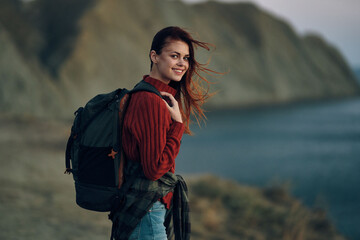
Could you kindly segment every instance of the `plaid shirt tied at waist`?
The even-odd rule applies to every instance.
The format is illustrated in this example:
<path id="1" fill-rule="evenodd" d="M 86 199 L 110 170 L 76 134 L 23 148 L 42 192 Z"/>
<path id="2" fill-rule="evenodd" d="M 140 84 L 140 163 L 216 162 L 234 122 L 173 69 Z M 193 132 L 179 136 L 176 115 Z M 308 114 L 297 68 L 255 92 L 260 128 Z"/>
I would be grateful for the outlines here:
<path id="1" fill-rule="evenodd" d="M 109 214 L 109 218 L 113 223 L 112 227 L 111 240 L 127 240 L 137 225 L 143 217 L 149 210 L 156 201 L 166 195 L 169 191 L 174 191 L 174 193 L 171 208 L 167 210 L 164 224 L 165 224 L 167 236 L 169 240 L 182 240 L 190 240 L 190 226 L 188 198 L 187 186 L 183 178 L 179 175 L 168 172 L 159 179 L 155 181 L 149 180 L 142 174 L 137 174 L 132 181 L 125 182 L 122 187 L 126 189 L 120 205 L 113 211 Z M 138 172 L 133 169 L 129 171 L 133 173 Z M 129 186 L 124 186 L 124 185 L 129 184 Z"/>

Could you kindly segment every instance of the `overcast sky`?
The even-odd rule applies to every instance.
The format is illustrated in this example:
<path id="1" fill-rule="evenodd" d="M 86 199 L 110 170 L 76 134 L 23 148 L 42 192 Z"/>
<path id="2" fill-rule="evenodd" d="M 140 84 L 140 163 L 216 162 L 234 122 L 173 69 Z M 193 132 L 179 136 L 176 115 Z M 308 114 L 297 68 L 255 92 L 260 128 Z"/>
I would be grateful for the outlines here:
<path id="1" fill-rule="evenodd" d="M 360 67 L 360 0 L 249 0 L 246 2 L 255 2 L 264 9 L 286 20 L 294 27 L 296 32 L 303 34 L 307 32 L 315 32 L 321 35 L 330 43 L 336 46 L 343 54 L 351 66 Z M 240 2 L 245 0 L 217 0 L 223 2 Z M 185 2 L 200 2 L 204 0 L 182 0 Z"/>

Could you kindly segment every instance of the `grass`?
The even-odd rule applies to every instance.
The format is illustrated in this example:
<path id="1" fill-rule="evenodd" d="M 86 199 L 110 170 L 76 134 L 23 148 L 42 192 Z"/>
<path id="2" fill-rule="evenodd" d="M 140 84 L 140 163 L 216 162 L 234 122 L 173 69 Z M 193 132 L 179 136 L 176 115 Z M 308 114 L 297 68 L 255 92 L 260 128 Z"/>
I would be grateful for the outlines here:
<path id="1" fill-rule="evenodd" d="M 298 200 L 290 196 L 286 187 L 272 187 L 263 189 L 250 187 L 208 175 L 189 180 L 191 203 L 193 233 L 195 239 L 242 239 L 261 240 L 265 239 L 270 240 L 311 240 L 332 239 L 340 240 L 344 238 L 338 234 L 331 222 L 327 219 L 326 212 L 321 210 L 311 210 L 306 207 Z"/>

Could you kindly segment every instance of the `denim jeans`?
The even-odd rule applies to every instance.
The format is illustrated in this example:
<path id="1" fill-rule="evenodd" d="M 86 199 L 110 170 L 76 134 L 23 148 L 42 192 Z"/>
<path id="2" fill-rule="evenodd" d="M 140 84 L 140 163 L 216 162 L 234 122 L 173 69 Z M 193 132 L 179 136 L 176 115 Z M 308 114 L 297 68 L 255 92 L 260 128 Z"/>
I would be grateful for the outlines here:
<path id="1" fill-rule="evenodd" d="M 167 238 L 164 223 L 165 216 L 166 210 L 165 205 L 159 201 L 157 201 L 148 212 L 141 220 L 134 230 L 128 240 L 167 240 Z"/>

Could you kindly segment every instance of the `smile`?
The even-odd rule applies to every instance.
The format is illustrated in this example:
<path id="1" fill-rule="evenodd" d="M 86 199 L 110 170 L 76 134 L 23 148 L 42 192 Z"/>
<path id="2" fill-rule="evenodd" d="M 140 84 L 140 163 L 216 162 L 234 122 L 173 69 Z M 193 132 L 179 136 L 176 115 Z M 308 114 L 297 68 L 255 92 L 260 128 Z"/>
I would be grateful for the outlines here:
<path id="1" fill-rule="evenodd" d="M 176 73 L 181 74 L 185 71 L 184 70 L 178 69 L 173 69 Z"/>

